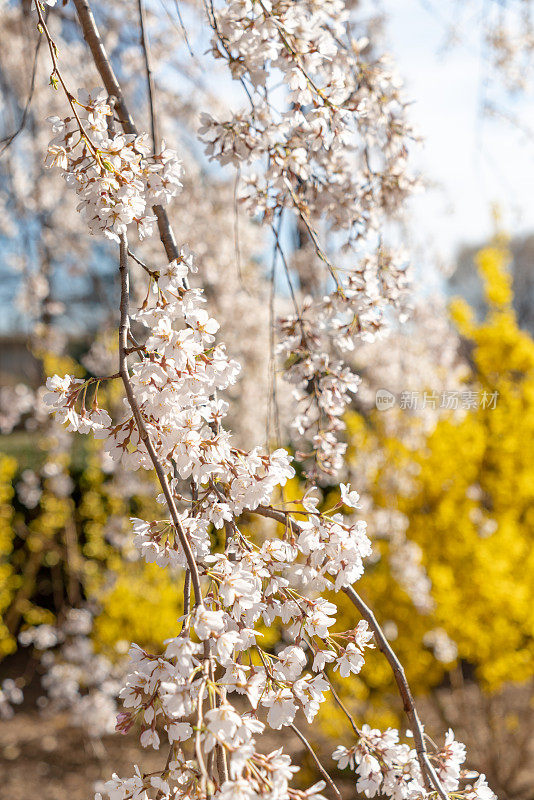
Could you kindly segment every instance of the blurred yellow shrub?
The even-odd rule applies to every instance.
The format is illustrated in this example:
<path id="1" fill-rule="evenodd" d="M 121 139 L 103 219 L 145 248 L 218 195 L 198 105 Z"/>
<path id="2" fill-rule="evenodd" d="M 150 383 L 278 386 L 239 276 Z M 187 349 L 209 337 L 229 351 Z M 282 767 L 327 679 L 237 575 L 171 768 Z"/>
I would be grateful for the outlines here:
<path id="1" fill-rule="evenodd" d="M 15 459 L 7 456 L 0 456 L 0 611 L 1 615 L 0 626 L 0 658 L 16 650 L 16 641 L 9 629 L 5 616 L 11 605 L 14 593 L 17 587 L 17 580 L 12 562 L 13 558 L 13 546 L 14 532 L 13 528 L 14 512 L 12 505 L 13 492 L 12 481 L 17 468 L 17 463 Z"/>
<path id="2" fill-rule="evenodd" d="M 471 373 L 466 389 L 485 399 L 463 413 L 441 418 L 420 449 L 414 452 L 402 436 L 397 439 L 386 432 L 383 413 L 373 412 L 369 419 L 352 412 L 347 420 L 352 459 L 364 459 L 381 450 L 371 485 L 374 507 L 402 512 L 407 518 L 406 538 L 420 546 L 423 566 L 431 582 L 432 609 L 422 614 L 396 580 L 388 557 L 391 545 L 387 538 L 375 543 L 380 558 L 369 566 L 357 587 L 385 626 L 415 692 L 425 693 L 461 673 L 477 682 L 483 690 L 495 691 L 507 682 L 522 682 L 534 675 L 534 340 L 518 327 L 512 307 L 511 279 L 507 267 L 509 256 L 505 237 L 499 236 L 476 256 L 476 264 L 484 283 L 488 314 L 478 323 L 467 303 L 458 299 L 451 304 L 451 315 L 468 348 Z M 390 671 L 378 652 L 369 655 L 360 680 L 355 678 L 343 691 L 361 707 L 368 701 L 379 714 L 382 696 L 393 687 Z M 454 643 L 442 662 L 434 655 L 431 632 L 439 632 Z M 344 601 L 344 628 L 354 625 L 354 609 Z M 409 475 L 404 492 L 400 480 L 391 480 L 392 473 Z M 407 413 L 401 430 L 410 424 Z"/>

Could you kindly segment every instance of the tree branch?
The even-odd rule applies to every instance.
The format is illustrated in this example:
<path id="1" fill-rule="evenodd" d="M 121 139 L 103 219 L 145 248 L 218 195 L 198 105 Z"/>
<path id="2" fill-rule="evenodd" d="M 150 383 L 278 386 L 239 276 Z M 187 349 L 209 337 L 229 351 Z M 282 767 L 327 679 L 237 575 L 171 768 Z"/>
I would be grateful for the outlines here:
<path id="1" fill-rule="evenodd" d="M 42 37 L 38 36 L 35 50 L 31 77 L 27 100 L 18 126 L 14 132 L 4 137 L 0 142 L 4 145 L 0 151 L 0 158 L 25 127 L 27 118 L 34 94 L 38 60 Z M 46 21 L 49 9 L 46 9 L 44 16 Z"/>
<path id="2" fill-rule="evenodd" d="M 398 658 L 393 651 L 374 614 L 352 587 L 341 587 L 343 591 L 372 629 L 379 649 L 383 654 L 391 667 L 403 704 L 404 710 L 410 722 L 417 754 L 421 768 L 422 774 L 429 790 L 428 779 L 442 800 L 448 800 L 448 795 L 443 788 L 434 768 L 429 760 L 424 738 L 424 732 L 404 670 Z"/>
<path id="3" fill-rule="evenodd" d="M 301 741 L 309 752 L 321 774 L 325 779 L 332 789 L 337 797 L 341 799 L 341 793 L 328 773 L 321 763 L 312 746 L 299 729 L 292 723 L 290 727 Z"/>
<path id="4" fill-rule="evenodd" d="M 157 127 L 157 122 L 155 106 L 155 87 L 152 68 L 149 43 L 146 31 L 146 15 L 143 0 L 138 0 L 138 7 L 140 31 L 140 41 L 143 52 L 147 82 L 147 88 L 151 127 L 151 133 L 154 153 L 158 152 L 158 145 L 159 139 Z"/>

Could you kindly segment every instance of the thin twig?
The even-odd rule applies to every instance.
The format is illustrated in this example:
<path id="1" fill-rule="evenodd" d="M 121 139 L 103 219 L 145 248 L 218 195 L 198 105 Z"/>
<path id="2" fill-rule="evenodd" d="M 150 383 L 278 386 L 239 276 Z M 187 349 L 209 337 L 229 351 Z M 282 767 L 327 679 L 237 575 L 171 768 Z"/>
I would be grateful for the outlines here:
<path id="1" fill-rule="evenodd" d="M 33 97 L 35 86 L 38 58 L 40 48 L 42 40 L 40 35 L 37 40 L 34 57 L 29 92 L 19 125 L 15 131 L 1 140 L 4 146 L 0 152 L 0 158 L 24 128 Z M 45 13 L 45 21 L 47 18 L 49 8 Z"/>
<path id="2" fill-rule="evenodd" d="M 150 269 L 137 255 L 135 255 L 131 249 L 128 249 L 128 255 L 149 274 L 152 278 L 159 277 L 159 271 Z"/>
<path id="3" fill-rule="evenodd" d="M 339 281 L 336 270 L 321 247 L 317 234 L 308 218 L 308 214 L 304 209 L 301 202 L 298 198 L 288 178 L 285 176 L 284 181 L 292 199 L 300 218 L 304 224 L 313 243 L 317 256 L 323 261 L 331 275 L 336 285 L 337 291 L 344 297 L 344 292 L 343 287 Z"/>
<path id="4" fill-rule="evenodd" d="M 146 30 L 146 15 L 143 0 L 138 0 L 138 7 L 140 31 L 140 41 L 143 52 L 147 82 L 147 89 L 150 117 L 152 142 L 154 153 L 158 152 L 159 146 L 159 141 L 155 103 L 155 87 L 151 62 L 149 42 Z"/>
<path id="5" fill-rule="evenodd" d="M 46 38 L 53 67 L 51 80 L 57 78 L 64 91 L 80 131 L 92 153 L 96 153 L 95 148 L 78 113 L 75 98 L 68 88 L 60 71 L 57 57 L 58 49 L 54 41 L 51 36 L 41 9 L 40 0 L 34 0 L 34 5 L 37 12 L 39 23 L 39 28 Z"/>
<path id="6" fill-rule="evenodd" d="M 334 688 L 333 684 L 327 673 L 323 671 L 323 675 L 329 684 L 330 686 L 330 690 L 333 696 L 335 701 L 341 709 L 346 716 L 354 731 L 359 738 L 362 734 L 362 731 L 358 727 L 353 717 L 350 712 L 342 701 Z"/>
<path id="7" fill-rule="evenodd" d="M 174 741 L 170 746 L 164 770 L 163 769 L 163 774 L 168 774 L 169 768 L 172 761 L 174 757 Z M 164 794 L 163 788 L 160 788 L 156 796 L 156 800 L 161 800 Z"/>
<path id="8" fill-rule="evenodd" d="M 197 701 L 197 725 L 195 739 L 195 750 L 204 785 L 204 790 L 207 797 L 209 796 L 208 791 L 210 779 L 203 756 L 201 744 L 201 731 L 203 723 L 203 706 L 204 694 L 207 683 L 207 677 L 205 677 L 200 686 Z"/>
<path id="9" fill-rule="evenodd" d="M 185 617 L 190 613 L 190 600 L 191 578 L 191 573 L 189 569 L 185 570 L 184 583 L 184 588 L 183 593 L 184 603 L 184 607 L 183 611 Z M 185 627 L 185 621 L 184 624 Z"/>
<path id="10" fill-rule="evenodd" d="M 311 755 L 317 767 L 329 785 L 330 785 L 337 797 L 341 798 L 341 794 L 337 787 L 320 761 L 313 749 L 313 748 L 306 738 L 294 724 L 290 724 L 291 728 L 305 746 L 308 751 Z"/>
<path id="11" fill-rule="evenodd" d="M 284 268 L 294 308 L 302 330 L 303 338 L 306 338 L 303 326 L 302 315 L 297 302 L 296 295 L 291 278 L 291 276 L 288 263 L 280 243 L 280 228 L 276 229 L 274 225 L 271 224 L 271 229 L 275 238 L 275 249 L 279 252 Z M 279 221 L 281 223 L 282 214 Z"/>
<path id="12" fill-rule="evenodd" d="M 174 0 L 174 4 L 176 12 L 185 42 L 191 56 L 194 57 L 194 54 L 189 41 L 186 28 L 183 21 L 179 6 L 178 0 Z"/>
<path id="13" fill-rule="evenodd" d="M 277 439 L 277 446 L 281 447 L 281 435 L 277 399 L 276 353 L 275 352 L 276 339 L 275 330 L 275 295 L 276 273 L 278 247 L 277 249 L 278 242 L 275 238 L 275 245 L 273 249 L 270 277 L 269 314 L 269 351 L 268 374 L 269 388 L 266 423 L 266 446 L 267 448 L 274 437 L 271 434 L 271 413 L 274 418 L 274 427 Z M 278 224 L 281 224 L 282 213 L 281 211 Z"/>

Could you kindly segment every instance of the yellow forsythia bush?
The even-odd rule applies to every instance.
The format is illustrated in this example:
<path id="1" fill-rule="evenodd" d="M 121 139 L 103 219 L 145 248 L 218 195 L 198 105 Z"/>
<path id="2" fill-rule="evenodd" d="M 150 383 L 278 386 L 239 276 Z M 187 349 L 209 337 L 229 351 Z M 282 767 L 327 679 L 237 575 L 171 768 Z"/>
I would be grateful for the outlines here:
<path id="1" fill-rule="evenodd" d="M 534 342 L 529 334 L 519 329 L 512 306 L 511 279 L 507 269 L 509 257 L 505 238 L 500 237 L 477 254 L 476 265 L 484 282 L 488 313 L 480 323 L 464 300 L 451 303 L 451 318 L 471 348 L 471 376 L 467 387 L 497 401 L 480 404 L 459 415 L 441 418 L 421 449 L 413 451 L 406 440 L 388 435 L 380 411 L 366 419 L 352 412 L 347 420 L 353 458 L 363 459 L 381 449 L 371 490 L 375 507 L 402 512 L 408 520 L 407 539 L 420 546 L 423 565 L 431 582 L 433 609 L 421 614 L 394 577 L 388 558 L 388 539 L 375 543 L 380 558 L 369 566 L 357 587 L 387 629 L 399 633 L 390 637 L 415 692 L 424 693 L 442 684 L 460 665 L 465 678 L 475 680 L 484 691 L 497 691 L 505 682 L 521 682 L 534 676 Z M 368 654 L 361 679 L 353 679 L 345 697 L 361 708 L 369 701 L 379 714 L 381 697 L 393 687 L 391 674 L 380 653 Z M 457 657 L 452 650 L 449 662 L 438 661 L 428 643 L 428 632 L 442 630 L 457 647 Z M 406 491 L 398 491 L 402 481 L 388 481 L 393 471 L 410 476 Z M 353 608 L 344 604 L 344 627 L 354 624 Z M 333 720 L 323 715 L 327 729 Z"/>
<path id="2" fill-rule="evenodd" d="M 16 650 L 16 641 L 9 629 L 5 617 L 6 613 L 10 606 L 17 587 L 18 581 L 12 562 L 14 533 L 13 527 L 14 513 L 12 502 L 14 491 L 11 483 L 17 468 L 17 463 L 15 459 L 7 456 L 0 456 L 0 612 L 1 616 L 0 623 L 0 658 Z"/>

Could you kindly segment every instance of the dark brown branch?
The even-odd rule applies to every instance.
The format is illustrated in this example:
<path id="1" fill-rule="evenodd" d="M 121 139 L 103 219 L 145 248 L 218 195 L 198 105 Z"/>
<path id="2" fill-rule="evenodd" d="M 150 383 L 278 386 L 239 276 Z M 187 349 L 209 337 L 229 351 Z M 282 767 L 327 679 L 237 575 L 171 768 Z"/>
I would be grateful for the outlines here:
<path id="1" fill-rule="evenodd" d="M 159 277 L 159 271 L 150 269 L 139 257 L 134 254 L 132 250 L 128 249 L 128 255 L 138 264 L 153 278 Z"/>
<path id="2" fill-rule="evenodd" d="M 273 519 L 285 525 L 289 523 L 295 523 L 298 528 L 298 523 L 295 519 L 288 520 L 289 514 L 286 512 L 281 511 L 265 506 L 259 506 L 250 513 L 255 513 L 265 517 Z"/>
<path id="3" fill-rule="evenodd" d="M 374 614 L 351 586 L 341 588 L 368 624 L 374 634 L 379 649 L 383 654 L 391 667 L 403 704 L 404 710 L 409 720 L 412 730 L 418 758 L 425 783 L 429 781 L 442 800 L 448 800 L 448 796 L 443 788 L 433 767 L 429 760 L 424 738 L 424 733 L 410 688 L 406 678 L 404 670 L 398 658 L 393 651 Z"/>
<path id="4" fill-rule="evenodd" d="M 330 776 L 321 763 L 313 749 L 313 748 L 306 738 L 294 724 L 291 724 L 290 727 L 298 737 L 311 755 L 316 765 L 320 772 L 332 789 L 337 797 L 341 799 L 341 794 Z"/>
<path id="5" fill-rule="evenodd" d="M 127 108 L 120 85 L 115 75 L 96 24 L 93 13 L 87 0 L 73 0 L 84 37 L 91 51 L 95 64 L 107 90 L 108 94 L 116 98 L 115 107 L 124 131 L 128 134 L 138 134 L 134 121 Z"/>

